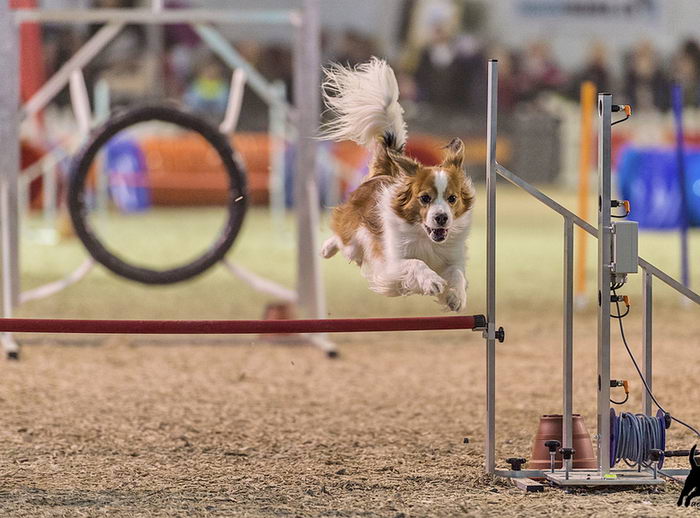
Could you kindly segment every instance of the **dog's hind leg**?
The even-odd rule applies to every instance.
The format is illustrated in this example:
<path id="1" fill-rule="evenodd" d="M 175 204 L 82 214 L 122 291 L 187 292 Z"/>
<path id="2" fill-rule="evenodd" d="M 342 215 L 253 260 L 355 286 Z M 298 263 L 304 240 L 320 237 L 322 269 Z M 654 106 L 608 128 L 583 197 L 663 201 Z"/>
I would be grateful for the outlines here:
<path id="1" fill-rule="evenodd" d="M 341 245 L 340 240 L 335 234 L 325 241 L 322 247 L 321 254 L 324 258 L 330 258 L 334 256 L 339 250 Z"/>
<path id="2" fill-rule="evenodd" d="M 687 478 L 686 482 L 682 490 L 678 500 L 677 502 L 677 506 L 682 506 L 685 498 L 691 491 L 694 487 Z"/>
<path id="3" fill-rule="evenodd" d="M 691 500 L 696 497 L 700 495 L 700 489 L 696 486 L 689 492 L 685 500 L 685 506 L 688 507 L 691 505 Z"/>

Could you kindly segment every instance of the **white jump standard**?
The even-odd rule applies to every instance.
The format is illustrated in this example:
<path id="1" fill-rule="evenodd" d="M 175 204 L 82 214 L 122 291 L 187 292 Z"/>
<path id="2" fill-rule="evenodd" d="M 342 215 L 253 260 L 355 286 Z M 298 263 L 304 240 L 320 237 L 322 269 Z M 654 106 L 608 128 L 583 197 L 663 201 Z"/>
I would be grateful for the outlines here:
<path id="1" fill-rule="evenodd" d="M 598 227 L 594 227 L 541 192 L 496 162 L 498 62 L 492 59 L 488 64 L 487 148 L 487 326 L 484 336 L 486 340 L 486 409 L 485 466 L 487 473 L 512 478 L 546 478 L 559 485 L 634 485 L 663 483 L 658 477 L 659 455 L 648 456 L 651 460 L 633 470 L 613 469 L 610 388 L 612 383 L 610 368 L 610 335 L 611 301 L 625 282 L 628 273 L 635 273 L 641 267 L 643 278 L 643 373 L 643 378 L 649 390 L 645 392 L 641 411 L 649 417 L 652 409 L 652 342 L 651 337 L 652 315 L 652 281 L 655 277 L 700 306 L 699 295 L 637 255 L 637 230 L 635 222 L 612 222 L 612 209 L 622 203 L 611 199 L 611 137 L 612 113 L 624 110 L 629 112 L 629 108 L 612 104 L 612 94 L 604 93 L 598 94 L 598 158 L 599 202 Z M 560 450 L 564 453 L 563 469 L 551 473 L 540 470 L 496 470 L 496 413 L 495 344 L 500 335 L 496 328 L 496 181 L 498 175 L 519 187 L 562 216 L 564 221 L 563 310 L 563 433 Z M 572 439 L 573 393 L 573 234 L 574 224 L 598 238 L 598 288 L 599 292 L 597 349 L 598 365 L 597 418 L 597 470 L 572 470 L 573 444 Z M 664 470 L 669 474 L 687 474 L 687 470 Z M 671 415 L 664 413 L 667 420 Z"/>

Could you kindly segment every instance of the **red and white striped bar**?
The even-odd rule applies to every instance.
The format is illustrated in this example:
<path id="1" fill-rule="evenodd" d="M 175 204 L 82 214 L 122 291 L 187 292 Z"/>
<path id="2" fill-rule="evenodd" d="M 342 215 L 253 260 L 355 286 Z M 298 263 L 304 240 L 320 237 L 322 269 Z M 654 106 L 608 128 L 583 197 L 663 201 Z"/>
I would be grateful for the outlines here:
<path id="1" fill-rule="evenodd" d="M 415 317 L 387 318 L 331 319 L 269 320 L 114 320 L 10 318 L 0 319 L 0 332 L 7 333 L 95 334 L 270 334 L 380 332 L 442 330 L 478 330 L 486 328 L 486 318 L 482 315 L 468 316 Z"/>

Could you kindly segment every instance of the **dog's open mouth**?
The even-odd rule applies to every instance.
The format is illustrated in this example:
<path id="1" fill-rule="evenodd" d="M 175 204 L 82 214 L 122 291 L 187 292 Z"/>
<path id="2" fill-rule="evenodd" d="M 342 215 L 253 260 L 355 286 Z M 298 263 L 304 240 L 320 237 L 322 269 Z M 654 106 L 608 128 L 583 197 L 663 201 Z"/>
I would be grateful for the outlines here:
<path id="1" fill-rule="evenodd" d="M 448 228 L 431 228 L 424 224 L 424 227 L 431 240 L 435 242 L 440 242 L 444 241 L 447 237 L 448 233 Z"/>

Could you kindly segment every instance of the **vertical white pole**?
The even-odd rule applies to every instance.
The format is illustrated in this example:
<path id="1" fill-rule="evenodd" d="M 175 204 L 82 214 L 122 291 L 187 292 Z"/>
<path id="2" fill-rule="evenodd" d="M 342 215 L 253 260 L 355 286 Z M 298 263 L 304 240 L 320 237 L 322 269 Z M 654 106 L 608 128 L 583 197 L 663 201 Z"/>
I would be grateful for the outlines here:
<path id="1" fill-rule="evenodd" d="M 17 193 L 20 160 L 19 151 L 19 61 L 18 30 L 14 22 L 8 2 L 0 2 L 0 80 L 0 260 L 1 264 L 0 279 L 0 294 L 2 298 L 2 317 L 11 317 L 13 307 L 18 303 L 20 282 L 19 275 L 19 245 Z M 2 342 L 7 355 L 17 355 L 16 346 L 9 334 L 2 334 Z"/>
<path id="2" fill-rule="evenodd" d="M 601 476 L 608 474 L 611 466 L 610 445 L 611 439 L 610 426 L 610 290 L 612 277 L 611 268 L 612 257 L 611 246 L 612 237 L 611 218 L 611 129 L 612 95 L 601 92 L 598 96 L 599 125 L 598 132 L 598 165 L 599 187 L 598 232 L 598 294 L 599 298 L 598 317 L 598 393 L 597 406 L 598 462 Z"/>
<path id="3" fill-rule="evenodd" d="M 316 143 L 315 138 L 320 119 L 320 39 L 319 0 L 304 0 L 302 16 L 296 31 L 294 65 L 294 92 L 298 129 L 297 152 L 294 184 L 298 231 L 298 281 L 299 303 L 301 311 L 308 318 L 324 318 L 326 314 L 325 302 L 320 271 L 317 234 L 319 223 L 319 200 L 317 188 L 316 161 Z"/>
<path id="4" fill-rule="evenodd" d="M 83 74 L 81 68 L 71 73 L 69 81 L 69 90 L 73 111 L 76 119 L 81 140 L 86 139 L 90 134 L 92 123 L 92 117 L 88 93 Z"/>
<path id="5" fill-rule="evenodd" d="M 487 135 L 487 160 L 486 169 L 487 210 L 487 310 L 486 351 L 486 415 L 485 467 L 488 474 L 495 473 L 495 394 L 496 390 L 495 373 L 496 354 L 495 345 L 496 321 L 496 185 L 497 177 L 496 162 L 497 118 L 498 96 L 498 65 L 497 60 L 489 60 L 488 65 Z"/>
<path id="6" fill-rule="evenodd" d="M 573 306 L 574 300 L 573 285 L 574 263 L 574 230 L 572 220 L 568 216 L 564 220 L 564 262 L 563 297 L 564 301 L 563 322 L 563 417 L 562 445 L 565 449 L 573 447 L 573 432 L 572 428 L 573 412 Z M 569 464 L 568 468 L 571 469 L 571 459 L 564 461 Z"/>
<path id="7" fill-rule="evenodd" d="M 652 319 L 653 305 L 653 277 L 651 273 L 642 267 L 643 277 L 643 361 L 643 373 L 649 389 L 651 392 L 653 389 L 653 356 L 652 339 L 653 323 Z M 644 414 L 651 415 L 653 402 L 649 393 L 644 389 L 642 396 L 642 410 Z"/>
<path id="8" fill-rule="evenodd" d="M 286 101 L 286 88 L 283 81 L 273 83 L 279 102 L 269 104 L 270 168 L 269 184 L 270 200 L 270 207 L 274 225 L 279 229 L 283 229 L 286 205 L 285 194 L 286 137 L 288 112 Z"/>

